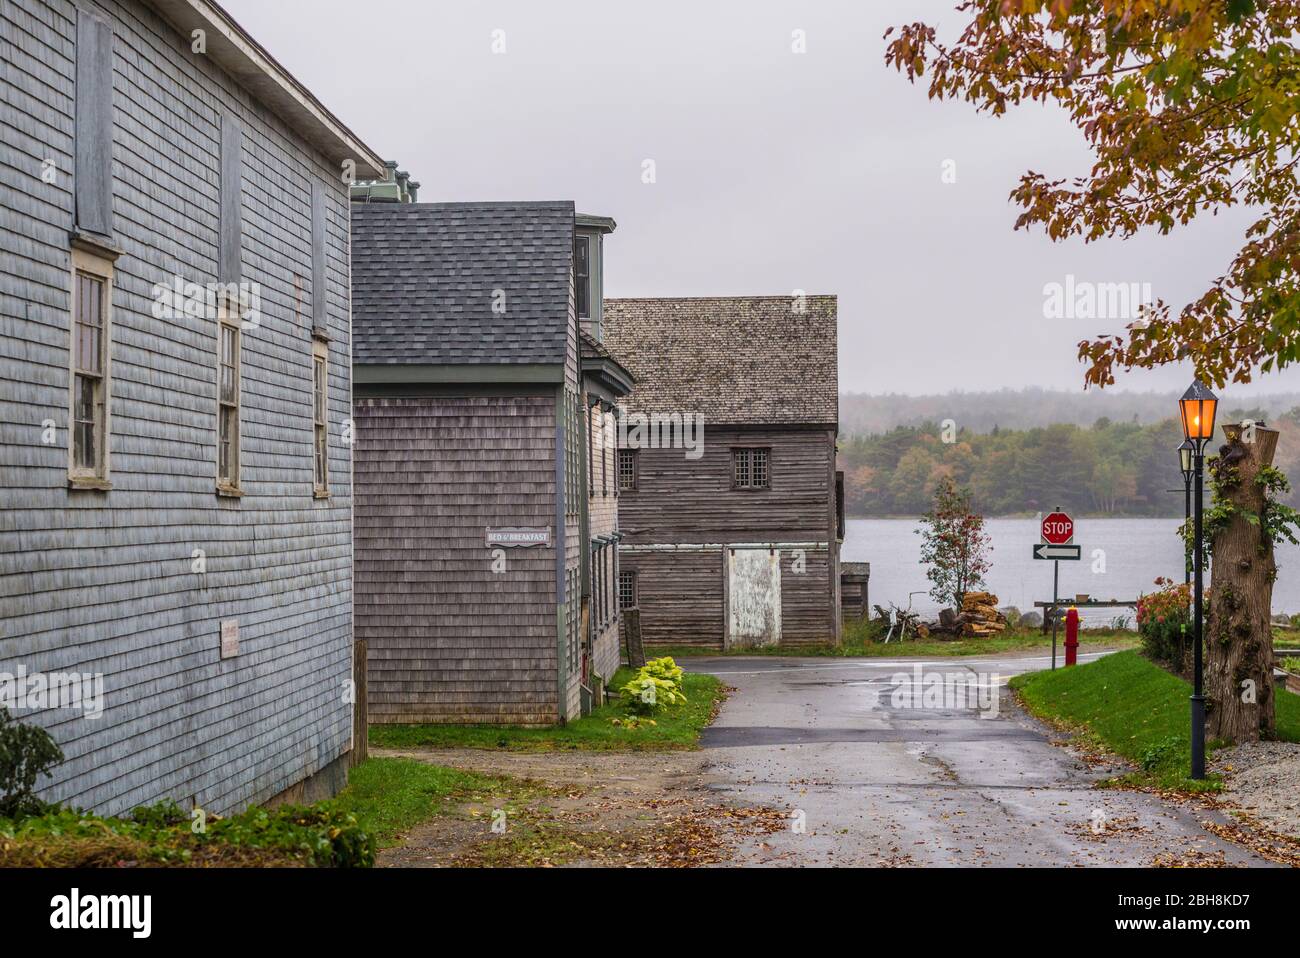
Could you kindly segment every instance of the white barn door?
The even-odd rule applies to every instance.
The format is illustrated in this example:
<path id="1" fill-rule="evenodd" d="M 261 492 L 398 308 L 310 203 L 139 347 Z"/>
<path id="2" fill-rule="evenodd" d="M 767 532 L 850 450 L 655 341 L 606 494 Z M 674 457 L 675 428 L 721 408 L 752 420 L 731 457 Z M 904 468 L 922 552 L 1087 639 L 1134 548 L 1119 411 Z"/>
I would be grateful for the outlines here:
<path id="1" fill-rule="evenodd" d="M 780 553 L 776 550 L 752 548 L 726 549 L 727 577 L 727 632 L 724 648 L 729 649 L 779 644 L 781 635 L 781 602 Z"/>

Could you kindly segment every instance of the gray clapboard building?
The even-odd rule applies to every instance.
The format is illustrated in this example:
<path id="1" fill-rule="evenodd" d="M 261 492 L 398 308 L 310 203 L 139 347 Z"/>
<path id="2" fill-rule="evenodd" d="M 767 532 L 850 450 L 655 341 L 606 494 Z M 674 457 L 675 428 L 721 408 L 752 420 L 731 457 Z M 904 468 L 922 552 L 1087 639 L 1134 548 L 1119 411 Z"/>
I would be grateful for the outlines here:
<path id="1" fill-rule="evenodd" d="M 622 401 L 625 423 L 619 438 L 620 601 L 639 609 L 642 640 L 647 645 L 686 645 L 728 649 L 758 645 L 839 642 L 841 629 L 839 549 L 842 538 L 842 511 L 836 467 L 838 416 L 836 298 L 832 296 L 608 299 L 604 311 L 605 342 L 635 376 L 635 389 Z"/>
<path id="2" fill-rule="evenodd" d="M 616 517 L 612 484 L 613 442 L 596 445 L 596 428 L 631 384 L 628 374 L 597 341 L 602 242 L 613 221 L 576 216 L 573 203 L 421 203 L 360 186 L 353 205 L 354 259 L 356 474 L 356 634 L 368 643 L 368 702 L 371 722 L 553 724 L 581 714 L 618 664 Z M 602 504 L 592 525 L 592 501 Z"/>
<path id="3" fill-rule="evenodd" d="M 276 798 L 310 798 L 338 787 L 353 743 L 350 393 L 349 214 L 346 176 L 382 176 L 382 162 L 214 3 L 203 0 L 6 0 L 0 7 L 0 119 L 5 155 L 0 187 L 0 566 L 0 705 L 49 729 L 67 756 L 42 795 L 106 814 L 168 797 L 220 813 Z"/>

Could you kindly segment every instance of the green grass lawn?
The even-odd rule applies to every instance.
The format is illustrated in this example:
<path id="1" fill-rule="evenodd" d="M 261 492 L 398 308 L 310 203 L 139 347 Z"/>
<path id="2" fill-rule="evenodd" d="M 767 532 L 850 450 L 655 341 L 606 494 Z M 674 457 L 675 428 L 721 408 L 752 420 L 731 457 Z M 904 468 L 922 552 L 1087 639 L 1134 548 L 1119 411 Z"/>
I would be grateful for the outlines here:
<path id="1" fill-rule="evenodd" d="M 1189 791 L 1216 790 L 1221 783 L 1212 778 L 1199 783 L 1187 777 L 1190 761 L 1190 685 L 1142 657 L 1137 651 L 1124 651 L 1075 668 L 1031 673 L 1014 677 L 1010 684 L 1031 712 L 1040 717 L 1079 730 L 1086 745 L 1119 755 L 1137 764 L 1141 770 L 1121 780 L 1129 783 Z M 1278 691 L 1276 712 L 1279 737 L 1287 741 L 1300 741 L 1300 696 Z M 1222 743 L 1208 743 L 1211 749 Z"/>
<path id="2" fill-rule="evenodd" d="M 683 679 L 687 703 L 652 716 L 654 724 L 642 723 L 637 729 L 614 723 L 625 719 L 626 709 L 618 700 L 597 709 L 589 716 L 572 721 L 563 726 L 534 729 L 491 725 L 371 725 L 369 739 L 371 746 L 393 748 L 448 748 L 463 747 L 520 751 L 544 751 L 561 749 L 614 750 L 646 750 L 687 749 L 696 747 L 701 730 L 712 721 L 718 705 L 725 696 L 721 682 L 713 676 L 687 673 Z M 616 688 L 632 678 L 631 670 L 621 669 L 611 681 L 610 688 Z"/>
<path id="3" fill-rule="evenodd" d="M 892 641 L 888 644 L 863 636 L 863 630 L 846 629 L 845 642 L 838 646 L 828 644 L 773 646 L 724 652 L 714 649 L 656 647 L 648 652 L 654 656 L 669 655 L 676 659 L 704 656 L 869 657 L 931 656 L 938 657 L 957 657 L 1026 650 L 1051 648 L 1052 638 L 1050 634 L 1042 635 L 1037 628 L 1004 633 L 996 637 L 943 640 L 932 638 L 923 640 L 910 638 L 904 642 Z M 1140 643 L 1136 633 L 1122 630 L 1086 630 L 1081 633 L 1080 643 L 1115 648 L 1134 648 Z M 1056 638 L 1060 655 L 1064 656 L 1064 635 L 1062 630 Z"/>
<path id="4" fill-rule="evenodd" d="M 362 829 L 376 840 L 378 847 L 391 847 L 410 828 L 437 815 L 452 811 L 463 803 L 476 801 L 504 808 L 512 815 L 510 802 L 545 794 L 544 787 L 530 782 L 481 774 L 399 758 L 371 758 L 349 771 L 349 786 L 330 802 L 338 809 L 354 815 Z"/>

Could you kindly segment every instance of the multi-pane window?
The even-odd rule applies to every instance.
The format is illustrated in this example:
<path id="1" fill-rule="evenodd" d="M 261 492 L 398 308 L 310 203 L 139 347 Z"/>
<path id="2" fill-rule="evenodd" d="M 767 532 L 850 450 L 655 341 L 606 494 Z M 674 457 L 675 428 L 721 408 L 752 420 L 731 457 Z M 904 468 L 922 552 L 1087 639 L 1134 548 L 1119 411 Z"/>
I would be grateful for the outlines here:
<path id="1" fill-rule="evenodd" d="M 637 590 L 636 573 L 631 571 L 621 571 L 618 578 L 619 604 L 620 609 L 628 609 L 637 605 Z"/>
<path id="2" fill-rule="evenodd" d="M 581 318 L 588 318 L 590 314 L 590 277 L 591 273 L 590 260 L 591 238 L 586 236 L 575 237 L 574 252 L 576 303 L 577 315 Z"/>
<path id="3" fill-rule="evenodd" d="M 606 610 L 606 622 L 614 622 L 618 617 L 617 574 L 617 545 L 613 544 L 607 550 L 607 582 L 609 586 L 606 590 L 605 600 Z"/>
<path id="4" fill-rule="evenodd" d="M 324 342 L 318 341 L 313 346 L 313 392 L 312 397 L 313 419 L 313 481 L 315 492 L 318 496 L 328 494 L 328 347 Z"/>
<path id="5" fill-rule="evenodd" d="M 109 388 L 108 363 L 110 339 L 110 272 L 97 273 L 78 268 L 73 275 L 73 319 L 71 353 L 71 450 L 70 477 L 75 480 L 102 480 L 107 478 L 108 464 L 107 453 Z"/>
<path id="6" fill-rule="evenodd" d="M 770 485 L 770 449 L 762 448 L 736 448 L 732 450 L 733 466 L 733 489 L 767 489 Z"/>
<path id="7" fill-rule="evenodd" d="M 219 489 L 238 490 L 240 471 L 240 409 L 241 375 L 240 360 L 241 336 L 238 313 L 230 309 L 230 304 L 223 301 L 219 311 L 218 332 L 218 437 L 217 476 Z"/>
<path id="8" fill-rule="evenodd" d="M 588 407 L 586 412 L 588 429 L 587 434 L 588 444 L 587 449 L 588 471 L 588 498 L 595 496 L 595 458 L 597 446 L 597 426 L 595 418 L 598 414 L 598 407 Z"/>
<path id="9" fill-rule="evenodd" d="M 578 671 L 580 664 L 580 640 L 581 636 L 580 621 L 579 596 L 580 574 L 577 568 L 566 570 L 567 627 L 566 674 L 572 675 Z"/>
<path id="10" fill-rule="evenodd" d="M 593 556 L 593 601 L 596 626 L 598 630 L 603 629 L 606 623 L 605 608 L 605 595 L 607 591 L 605 557 L 606 545 L 602 544 L 596 547 Z"/>
<path id="11" fill-rule="evenodd" d="M 581 444 L 583 427 L 582 418 L 583 401 L 577 392 L 565 388 L 563 406 L 561 411 L 564 436 L 565 476 L 564 490 L 566 515 L 575 516 L 581 512 L 583 491 L 581 471 L 583 448 Z"/>
<path id="12" fill-rule="evenodd" d="M 603 415 L 601 417 L 601 441 L 599 447 L 600 454 L 601 482 L 602 495 L 606 497 L 609 493 L 608 449 L 607 446 L 610 438 L 606 433 L 606 421 Z"/>
<path id="13" fill-rule="evenodd" d="M 636 491 L 638 475 L 636 450 L 620 449 L 617 453 L 617 484 L 619 491 Z"/>

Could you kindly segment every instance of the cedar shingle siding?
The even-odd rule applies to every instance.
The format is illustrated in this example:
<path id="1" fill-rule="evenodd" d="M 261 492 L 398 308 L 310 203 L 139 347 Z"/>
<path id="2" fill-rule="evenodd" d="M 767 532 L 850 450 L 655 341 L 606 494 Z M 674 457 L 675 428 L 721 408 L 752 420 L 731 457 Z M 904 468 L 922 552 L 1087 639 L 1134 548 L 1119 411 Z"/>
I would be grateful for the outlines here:
<path id="1" fill-rule="evenodd" d="M 67 756 L 42 796 L 109 814 L 167 797 L 222 813 L 274 796 L 335 762 L 350 748 L 352 707 L 342 693 L 351 673 L 351 447 L 338 438 L 350 411 L 347 198 L 335 164 L 314 149 L 145 5 L 131 0 L 87 3 L 112 29 L 111 223 L 101 225 L 124 251 L 116 261 L 112 307 L 111 492 L 68 490 L 69 233 L 86 174 L 74 106 L 75 80 L 95 71 L 77 48 L 79 10 L 70 1 L 6 0 L 0 7 L 0 120 L 6 155 L 0 186 L 0 226 L 6 238 L 0 265 L 0 524 L 0 670 L 103 672 L 106 710 L 96 721 L 69 710 L 18 714 L 49 728 Z M 261 287 L 261 324 L 243 332 L 242 499 L 216 497 L 216 321 L 203 316 L 154 317 L 154 284 L 215 281 L 222 248 L 239 260 L 224 265 Z M 324 279 L 309 291 L 331 335 L 329 414 L 332 499 L 313 499 L 310 316 L 298 315 L 295 277 Z M 313 270 L 312 188 L 322 194 L 324 271 Z M 219 657 L 219 622 L 239 620 L 239 655 Z M 236 158 L 220 149 L 238 139 L 239 196 L 220 193 Z M 224 215 L 238 211 L 243 244 L 220 243 Z M 57 424 L 55 443 L 41 441 L 46 419 Z M 40 177 L 47 157 L 58 172 L 52 183 Z M 207 572 L 192 572 L 195 550 L 202 550 Z M 77 207 L 84 230 L 94 211 Z"/>
<path id="2" fill-rule="evenodd" d="M 404 722 L 547 724 L 556 720 L 556 671 L 555 546 L 503 549 L 504 570 L 494 571 L 492 551 L 484 544 L 487 526 L 552 527 L 555 520 L 554 397 L 514 397 L 357 399 L 355 414 L 360 437 L 357 453 L 356 575 L 357 637 L 368 641 L 369 720 L 377 723 Z"/>

